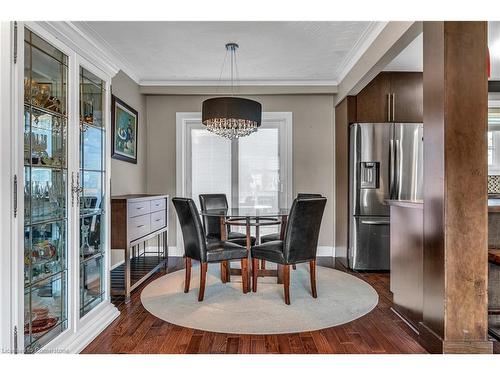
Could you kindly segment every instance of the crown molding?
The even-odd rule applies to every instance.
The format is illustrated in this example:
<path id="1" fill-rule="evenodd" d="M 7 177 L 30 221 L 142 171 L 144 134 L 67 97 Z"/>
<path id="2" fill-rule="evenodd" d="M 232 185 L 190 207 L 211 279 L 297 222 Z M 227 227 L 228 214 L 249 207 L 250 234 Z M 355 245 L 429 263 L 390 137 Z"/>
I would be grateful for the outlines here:
<path id="1" fill-rule="evenodd" d="M 307 94 L 330 95 L 335 95 L 338 91 L 338 86 L 318 85 L 313 85 L 309 86 L 303 85 L 296 86 L 286 85 L 264 85 L 256 86 L 248 85 L 246 86 L 239 86 L 235 88 L 234 94 L 239 95 L 288 95 Z M 230 95 L 234 93 L 231 90 L 230 86 L 190 86 L 180 85 L 176 86 L 154 85 L 150 86 L 144 85 L 140 85 L 140 94 L 151 95 Z"/>
<path id="2" fill-rule="evenodd" d="M 355 65 L 382 31 L 386 27 L 389 22 L 383 21 L 372 21 L 348 53 L 341 64 L 339 66 L 336 71 L 336 78 L 337 82 L 342 82 L 343 80 L 349 72 Z"/>
<path id="3" fill-rule="evenodd" d="M 222 81 L 214 80 L 183 80 L 141 79 L 135 67 L 119 52 L 86 22 L 56 21 L 35 23 L 53 34 L 59 39 L 83 56 L 101 66 L 101 68 L 113 76 L 121 70 L 140 86 L 151 87 L 155 86 L 176 87 L 226 87 L 231 86 L 231 82 L 226 80 Z M 251 86 L 255 87 L 262 86 L 292 87 L 311 86 L 336 88 L 367 50 L 380 33 L 389 22 L 371 22 L 336 70 L 336 79 L 328 80 L 252 80 L 238 81 L 237 86 Z"/>
<path id="4" fill-rule="evenodd" d="M 110 44 L 96 31 L 85 21 L 79 21 L 78 24 L 71 22 L 67 22 L 80 34 L 90 41 L 100 51 L 107 56 L 107 58 L 114 62 L 116 66 L 130 77 L 134 81 L 139 85 L 140 79 L 134 66 L 117 50 Z"/>
<path id="5" fill-rule="evenodd" d="M 239 80 L 235 82 L 235 87 L 248 86 L 337 86 L 338 82 L 334 80 L 242 80 L 244 81 Z M 224 81 L 212 80 L 140 80 L 139 84 L 142 86 L 184 86 L 188 87 L 192 86 L 201 87 L 207 86 L 214 87 L 231 87 L 231 81 L 223 80 Z"/>
<path id="6" fill-rule="evenodd" d="M 27 25 L 33 24 L 49 33 L 66 45 L 81 56 L 90 61 L 99 68 L 112 77 L 122 68 L 115 59 L 106 52 L 105 48 L 83 32 L 71 22 L 63 21 L 38 21 L 34 22 L 26 22 Z"/>

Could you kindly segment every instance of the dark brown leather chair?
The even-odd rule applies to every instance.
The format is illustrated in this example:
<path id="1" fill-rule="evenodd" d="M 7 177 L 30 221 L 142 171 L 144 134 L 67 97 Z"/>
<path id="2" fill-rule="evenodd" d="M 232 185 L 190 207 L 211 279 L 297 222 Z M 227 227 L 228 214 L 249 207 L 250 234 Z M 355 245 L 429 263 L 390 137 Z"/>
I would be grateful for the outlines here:
<path id="1" fill-rule="evenodd" d="M 203 301 L 206 279 L 206 275 L 208 263 L 218 263 L 233 260 L 241 260 L 242 277 L 243 293 L 247 293 L 249 289 L 248 266 L 248 252 L 246 248 L 237 244 L 226 241 L 207 241 L 197 209 L 193 200 L 189 198 L 181 198 L 177 197 L 172 199 L 175 208 L 180 222 L 184 243 L 186 269 L 185 278 L 185 285 L 184 292 L 189 293 L 191 273 L 191 263 L 192 259 L 200 261 L 200 285 L 198 297 L 198 301 Z"/>
<path id="2" fill-rule="evenodd" d="M 260 237 L 260 243 L 264 243 L 272 241 L 275 241 L 280 239 L 280 233 L 273 233 L 271 234 L 265 235 Z M 322 197 L 322 195 L 321 194 L 313 193 L 297 193 L 297 198 L 317 197 Z"/>
<path id="3" fill-rule="evenodd" d="M 327 199 L 323 197 L 315 198 L 296 198 L 293 203 L 290 213 L 285 233 L 284 240 L 271 241 L 255 246 L 251 247 L 253 292 L 257 292 L 257 278 L 258 260 L 264 260 L 283 265 L 284 293 L 286 304 L 290 304 L 290 294 L 289 290 L 290 280 L 290 265 L 306 262 L 310 263 L 310 279 L 313 298 L 317 298 L 316 283 L 316 255 L 318 238 L 323 214 Z"/>
<path id="4" fill-rule="evenodd" d="M 200 206 L 202 210 L 219 209 L 224 210 L 228 210 L 228 202 L 225 194 L 200 194 L 199 196 Z M 220 241 L 221 239 L 220 217 L 203 216 L 203 224 L 208 241 Z M 246 246 L 246 234 L 230 231 L 230 226 L 227 224 L 227 240 L 242 246 Z M 251 237 L 251 245 L 254 245 L 256 241 L 255 237 Z"/>

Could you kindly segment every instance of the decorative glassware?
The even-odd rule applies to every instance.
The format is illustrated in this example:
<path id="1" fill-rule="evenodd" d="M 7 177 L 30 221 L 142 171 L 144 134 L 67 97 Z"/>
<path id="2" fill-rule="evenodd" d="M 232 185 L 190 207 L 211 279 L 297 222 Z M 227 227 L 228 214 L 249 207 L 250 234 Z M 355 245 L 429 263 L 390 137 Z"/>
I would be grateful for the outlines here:
<path id="1" fill-rule="evenodd" d="M 84 68 L 80 68 L 80 178 L 82 189 L 80 197 L 80 316 L 84 316 L 102 301 L 104 296 L 103 274 L 104 270 L 103 253 L 103 222 L 105 214 L 103 204 L 104 197 L 105 165 L 105 126 L 102 115 L 105 92 L 105 82 Z"/>
<path id="2" fill-rule="evenodd" d="M 24 291 L 25 309 L 24 339 L 26 352 L 34 352 L 65 330 L 67 325 L 67 221 L 66 198 L 67 185 L 66 156 L 66 128 L 67 120 L 65 112 L 66 104 L 68 59 L 64 54 L 40 38 L 29 30 L 25 28 L 25 44 L 24 91 L 25 109 L 24 132 L 24 190 L 25 212 L 24 243 L 25 287 Z"/>

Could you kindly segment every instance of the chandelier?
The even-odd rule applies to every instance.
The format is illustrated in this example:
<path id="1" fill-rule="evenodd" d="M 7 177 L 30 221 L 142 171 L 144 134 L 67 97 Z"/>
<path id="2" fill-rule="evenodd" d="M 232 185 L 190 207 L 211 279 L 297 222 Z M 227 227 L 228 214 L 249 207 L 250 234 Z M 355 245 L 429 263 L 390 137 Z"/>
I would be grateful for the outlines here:
<path id="1" fill-rule="evenodd" d="M 253 100 L 237 97 L 234 96 L 234 73 L 236 66 L 236 50 L 239 46 L 235 43 L 228 43 L 225 47 L 230 56 L 230 72 L 232 96 L 228 97 L 218 97 L 205 100 L 202 104 L 202 122 L 210 132 L 229 139 L 235 139 L 252 134 L 261 125 L 262 107 L 260 103 Z"/>

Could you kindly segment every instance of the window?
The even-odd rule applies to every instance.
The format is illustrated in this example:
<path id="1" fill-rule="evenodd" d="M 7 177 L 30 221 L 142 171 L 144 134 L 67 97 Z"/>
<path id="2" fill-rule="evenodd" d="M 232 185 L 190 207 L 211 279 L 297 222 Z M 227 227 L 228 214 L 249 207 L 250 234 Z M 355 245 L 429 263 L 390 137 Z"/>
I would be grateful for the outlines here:
<path id="1" fill-rule="evenodd" d="M 490 101 L 490 105 L 488 111 L 488 175 L 500 175 L 500 102 L 498 103 Z"/>
<path id="2" fill-rule="evenodd" d="M 201 121 L 201 113 L 177 113 L 177 195 L 193 198 L 199 208 L 199 193 L 225 193 L 230 207 L 286 207 L 291 205 L 292 199 L 292 160 L 291 156 L 292 138 L 292 124 L 291 113 L 274 113 L 263 113 L 262 124 L 258 131 L 246 137 L 231 141 L 207 131 Z M 261 227 L 261 235 L 276 232 L 277 227 Z M 182 239 L 178 227 L 177 240 Z"/>

